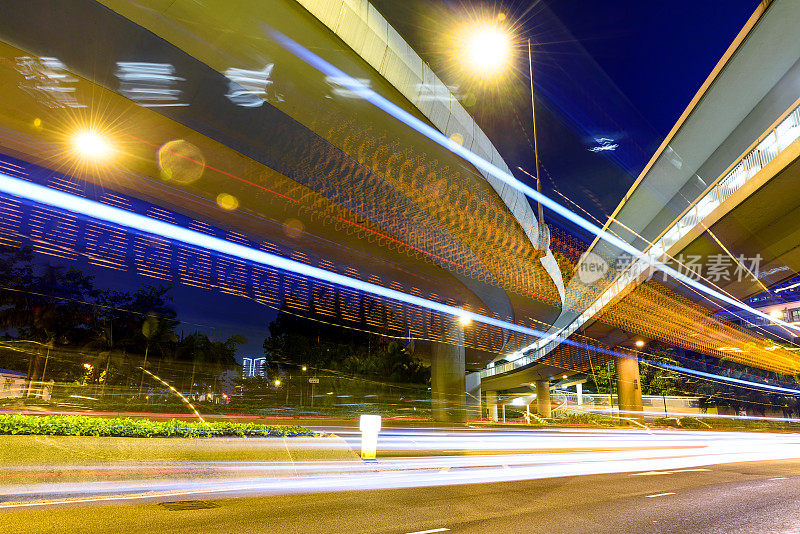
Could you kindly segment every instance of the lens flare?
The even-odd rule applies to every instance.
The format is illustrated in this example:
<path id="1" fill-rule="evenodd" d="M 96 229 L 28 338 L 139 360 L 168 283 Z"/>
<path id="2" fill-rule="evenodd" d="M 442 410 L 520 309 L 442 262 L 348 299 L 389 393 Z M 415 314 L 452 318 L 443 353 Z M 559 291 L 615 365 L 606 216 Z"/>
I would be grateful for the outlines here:
<path id="1" fill-rule="evenodd" d="M 84 158 L 98 161 L 108 159 L 113 152 L 113 148 L 109 142 L 101 135 L 93 131 L 83 131 L 76 134 L 73 140 L 73 145 L 78 154 Z"/>
<path id="2" fill-rule="evenodd" d="M 462 59 L 468 68 L 478 71 L 477 74 L 491 74 L 501 72 L 509 65 L 512 47 L 512 40 L 510 34 L 503 28 L 495 24 L 470 26 L 465 32 L 465 39 Z"/>

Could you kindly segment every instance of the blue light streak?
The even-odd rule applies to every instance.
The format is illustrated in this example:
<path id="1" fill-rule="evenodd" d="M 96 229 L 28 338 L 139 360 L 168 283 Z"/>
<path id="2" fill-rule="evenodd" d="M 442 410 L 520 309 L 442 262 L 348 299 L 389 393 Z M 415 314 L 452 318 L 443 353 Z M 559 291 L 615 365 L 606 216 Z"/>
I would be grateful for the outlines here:
<path id="1" fill-rule="evenodd" d="M 471 163 L 477 168 L 498 179 L 566 219 L 619 249 L 637 258 L 650 266 L 660 270 L 685 284 L 713 298 L 790 329 L 800 332 L 800 327 L 774 318 L 716 290 L 700 283 L 666 264 L 651 260 L 650 256 L 518 180 L 511 174 L 504 171 L 451 139 L 339 69 L 290 38 L 274 30 L 267 29 L 277 43 L 296 56 L 325 75 L 336 78 L 339 83 L 386 113 L 402 122 L 424 136 Z"/>
<path id="2" fill-rule="evenodd" d="M 536 337 L 544 337 L 543 332 L 423 298 L 346 276 L 205 234 L 176 225 L 131 212 L 0 173 L 0 192 L 68 211 L 123 227 L 169 239 L 207 250 L 346 287 L 427 309 L 458 318 L 465 317 L 478 322 Z"/>
<path id="3" fill-rule="evenodd" d="M 647 364 L 681 373 L 688 374 L 699 377 L 754 388 L 762 389 L 795 395 L 800 395 L 800 390 L 782 387 L 769 384 L 759 383 L 749 381 L 700 371 L 665 363 L 648 360 L 640 357 L 639 360 Z"/>
<path id="4" fill-rule="evenodd" d="M 562 343 L 580 348 L 591 350 L 611 356 L 637 360 L 648 365 L 712 380 L 721 381 L 752 388 L 762 389 L 800 396 L 800 390 L 791 388 L 787 388 L 770 384 L 754 382 L 696 370 L 667 363 L 647 359 L 640 356 L 635 356 L 596 346 L 564 338 L 557 338 Z"/>
<path id="5" fill-rule="evenodd" d="M 207 250 L 346 287 L 434 311 L 457 318 L 466 317 L 478 322 L 540 338 L 546 336 L 544 332 L 412 295 L 329 271 L 228 241 L 169 223 L 47 187 L 0 173 L 0 192 L 15 196 L 123 227 L 165 238 Z M 800 395 L 798 390 L 727 377 L 640 358 L 644 363 L 674 371 L 750 387 Z M 617 357 L 630 358 L 634 356 L 556 336 L 559 342 Z"/>

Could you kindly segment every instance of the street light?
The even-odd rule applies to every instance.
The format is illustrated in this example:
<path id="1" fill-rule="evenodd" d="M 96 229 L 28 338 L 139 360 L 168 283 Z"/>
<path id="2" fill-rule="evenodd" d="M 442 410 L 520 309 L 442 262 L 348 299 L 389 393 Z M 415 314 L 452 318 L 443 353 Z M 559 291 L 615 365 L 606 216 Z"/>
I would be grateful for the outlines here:
<path id="1" fill-rule="evenodd" d="M 636 340 L 635 343 L 636 347 L 641 348 L 645 345 L 645 342 L 643 340 L 639 339 L 640 340 Z"/>
<path id="2" fill-rule="evenodd" d="M 281 385 L 281 381 L 279 379 L 275 379 L 273 383 L 275 387 L 279 387 Z"/>
<path id="3" fill-rule="evenodd" d="M 513 56 L 515 36 L 505 26 L 500 23 L 505 17 L 499 17 L 495 20 L 466 26 L 463 48 L 460 55 L 462 64 L 472 68 L 472 73 L 481 76 L 491 75 L 496 76 L 510 66 Z M 540 166 L 539 162 L 535 108 L 535 97 L 533 79 L 532 47 L 530 38 L 527 38 L 527 45 L 533 129 L 533 139 L 535 163 L 535 175 L 537 192 L 541 193 Z M 543 206 L 537 200 L 537 210 L 540 233 L 544 230 Z"/>
<path id="4" fill-rule="evenodd" d="M 470 25 L 465 29 L 462 40 L 461 62 L 468 68 L 478 70 L 480 75 L 498 75 L 508 68 L 512 55 L 512 36 L 506 28 L 494 21 Z"/>
<path id="5" fill-rule="evenodd" d="M 73 138 L 73 146 L 77 153 L 83 158 L 91 160 L 104 160 L 108 158 L 113 151 L 112 146 L 105 137 L 92 130 L 85 130 L 77 133 Z"/>

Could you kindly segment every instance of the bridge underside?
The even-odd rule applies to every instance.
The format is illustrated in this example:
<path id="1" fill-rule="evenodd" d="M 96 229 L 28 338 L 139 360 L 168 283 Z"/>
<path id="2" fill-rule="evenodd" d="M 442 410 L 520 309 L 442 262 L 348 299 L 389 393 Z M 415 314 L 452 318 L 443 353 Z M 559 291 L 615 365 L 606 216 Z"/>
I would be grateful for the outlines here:
<path id="1" fill-rule="evenodd" d="M 734 255 L 748 258 L 761 257 L 759 283 L 746 276 L 742 281 L 721 279 L 715 282 L 720 288 L 741 300 L 763 291 L 764 285 L 769 286 L 791 277 L 800 271 L 800 175 L 800 139 L 786 149 L 722 205 L 718 208 L 719 214 L 712 212 L 708 229 L 700 234 L 691 234 L 678 243 L 686 243 L 679 252 L 685 257 L 699 256 L 702 264 L 708 264 L 709 257 L 721 255 L 728 258 L 725 248 Z"/>
<path id="2" fill-rule="evenodd" d="M 729 254 L 748 258 L 761 257 L 759 270 L 762 275 L 757 281 L 748 276 L 714 281 L 720 288 L 738 299 L 743 300 L 765 290 L 761 284 L 772 285 L 800 273 L 800 186 L 800 139 L 790 146 L 717 209 L 708 216 L 708 230 L 689 233 L 677 243 L 672 252 L 674 257 L 698 256 L 700 265 L 707 265 L 711 257 L 720 256 L 730 258 Z M 663 279 L 661 273 L 656 273 L 653 280 L 640 286 L 585 326 L 581 334 L 609 348 L 633 346 L 634 339 L 641 337 L 648 341 L 655 337 L 652 332 L 637 329 L 637 324 L 658 322 L 660 318 L 642 312 L 632 301 L 646 291 L 670 295 L 685 294 L 695 302 L 694 307 L 708 316 L 722 308 L 704 299 L 699 299 L 683 286 Z M 571 350 L 563 345 L 540 361 L 512 372 L 483 379 L 483 390 L 501 391 L 589 371 L 588 350 Z M 619 318 L 620 310 L 629 308 L 631 317 L 639 312 L 638 322 L 632 319 L 627 329 Z M 592 366 L 602 365 L 613 357 L 592 352 Z M 751 361 L 747 364 L 758 366 L 759 361 Z M 736 267 L 734 263 L 729 270 L 732 275 Z M 730 357 L 725 354 L 713 353 L 719 357 Z M 572 357 L 563 356 L 572 351 Z"/>

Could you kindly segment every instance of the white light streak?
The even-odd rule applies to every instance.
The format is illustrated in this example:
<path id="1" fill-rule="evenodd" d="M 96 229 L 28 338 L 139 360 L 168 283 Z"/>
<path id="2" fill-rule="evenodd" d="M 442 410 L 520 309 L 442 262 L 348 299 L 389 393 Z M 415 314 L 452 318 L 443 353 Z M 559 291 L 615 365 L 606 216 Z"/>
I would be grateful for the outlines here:
<path id="1" fill-rule="evenodd" d="M 319 71 L 328 78 L 333 78 L 354 94 L 402 122 L 414 130 L 464 159 L 478 168 L 539 203 L 565 219 L 570 221 L 617 248 L 635 257 L 648 266 L 662 271 L 676 280 L 715 299 L 765 319 L 771 319 L 768 315 L 695 280 L 664 263 L 658 262 L 656 258 L 641 251 L 614 235 L 518 180 L 510 173 L 500 168 L 466 148 L 451 141 L 448 137 L 426 123 L 374 91 L 360 81 L 350 76 L 288 37 L 272 29 L 272 35 L 276 42 Z M 800 332 L 800 326 L 782 321 L 774 321 L 784 327 Z"/>
<path id="2" fill-rule="evenodd" d="M 475 321 L 541 338 L 543 333 L 536 330 L 419 297 L 346 276 L 218 238 L 209 235 L 81 197 L 0 173 L 0 192 L 12 195 L 118 225 L 219 253 L 332 283 L 427 309 L 458 318 L 467 317 Z"/>

